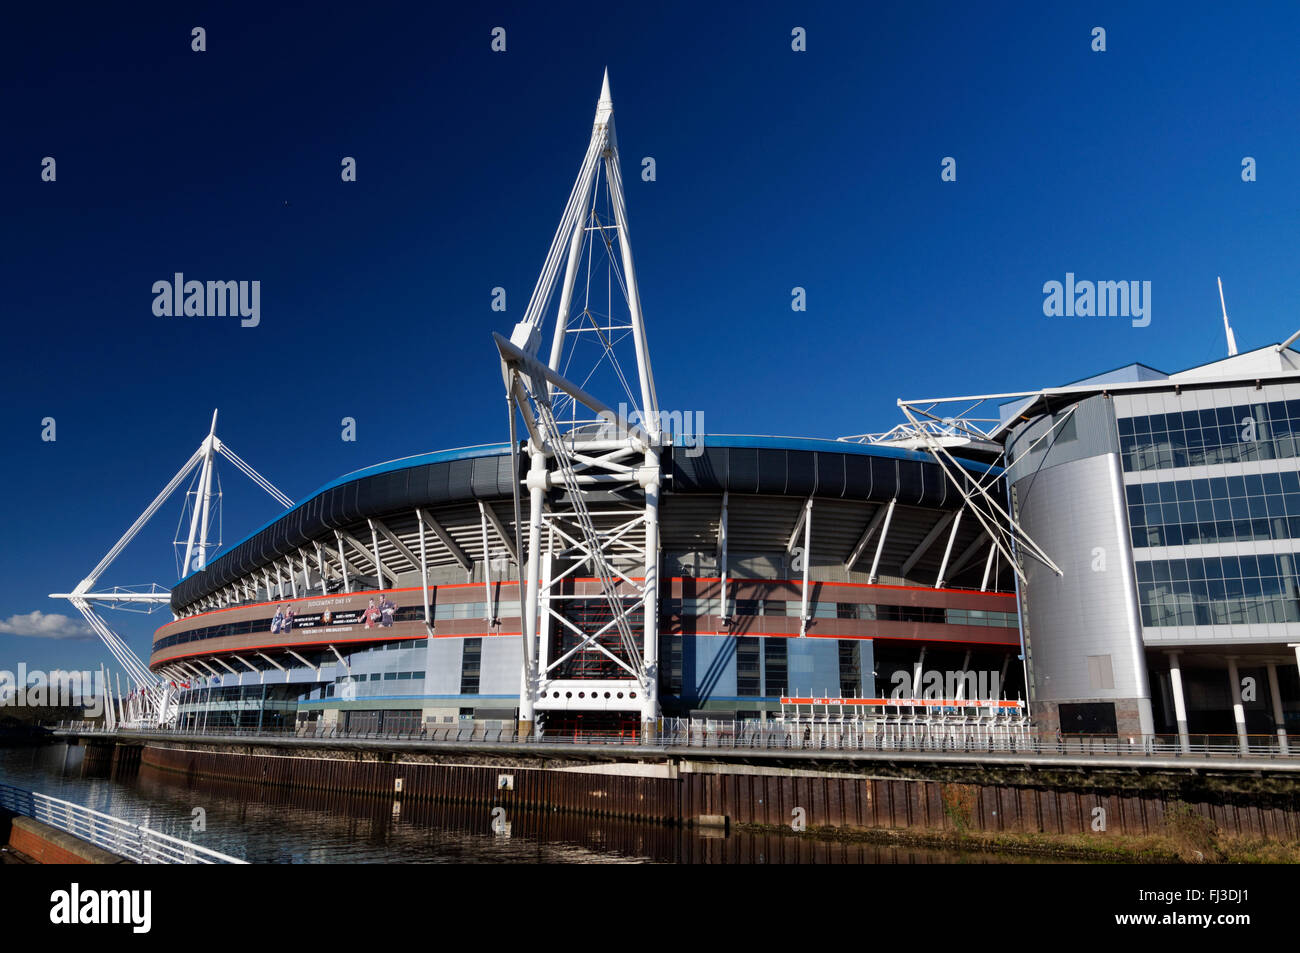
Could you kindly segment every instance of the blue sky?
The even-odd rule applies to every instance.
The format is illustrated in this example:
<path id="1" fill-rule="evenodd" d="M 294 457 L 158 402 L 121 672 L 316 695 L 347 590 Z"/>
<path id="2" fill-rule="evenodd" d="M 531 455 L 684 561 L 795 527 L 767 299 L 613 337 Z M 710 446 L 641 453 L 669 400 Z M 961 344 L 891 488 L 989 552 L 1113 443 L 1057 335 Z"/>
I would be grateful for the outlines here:
<path id="1" fill-rule="evenodd" d="M 1170 371 L 1224 355 L 1215 277 L 1221 273 L 1241 348 L 1282 340 L 1300 326 L 1296 273 L 1300 172 L 1296 60 L 1300 11 L 1293 3 L 1230 10 L 1207 4 L 1000 4 L 992 11 L 953 4 L 495 5 L 478 10 L 420 4 L 306 5 L 269 12 L 253 4 L 174 4 L 13 10 L 0 45 L 0 191 L 7 226 L 0 232 L 8 358 L 0 426 L 8 457 L 1 471 L 0 629 L 29 613 L 69 611 L 44 597 L 81 579 L 195 448 L 219 406 L 222 438 L 296 500 L 343 472 L 414 452 L 504 440 L 501 382 L 490 331 L 508 331 L 526 304 L 586 144 L 603 67 L 610 69 L 633 240 L 661 406 L 702 412 L 707 431 L 830 436 L 887 429 L 899 420 L 896 398 L 1004 391 L 1061 383 L 1136 360 Z M 196 278 L 261 281 L 261 325 L 243 329 L 236 318 L 155 317 L 151 285 L 179 271 Z M 1044 317 L 1042 284 L 1070 272 L 1082 279 L 1151 281 L 1151 320 Z M 174 581 L 175 501 L 103 579 L 108 585 Z M 106 657 L 97 642 L 0 635 L 0 667 L 93 667 Z M 224 539 L 233 543 L 276 509 L 227 465 Z M 110 616 L 142 656 L 161 617 Z M 357 158 L 357 182 L 340 181 L 341 157 Z M 657 182 L 640 180 L 640 157 L 656 158 Z M 942 157 L 957 159 L 957 182 L 940 182 Z M 791 287 L 807 289 L 807 312 L 791 312 Z M 507 289 L 507 313 L 489 310 L 493 287 Z M 191 27 L 207 29 L 207 52 L 191 51 Z M 357 419 L 357 442 L 340 440 L 342 417 Z M 42 157 L 56 157 L 57 181 L 41 182 Z M 1241 181 L 1242 157 L 1256 158 L 1258 181 Z M 489 49 L 494 26 L 506 28 L 506 53 Z M 807 29 L 807 52 L 791 51 L 793 27 Z M 57 441 L 40 440 L 42 418 L 56 418 Z M 1106 28 L 1106 52 L 1091 51 L 1093 27 Z"/>

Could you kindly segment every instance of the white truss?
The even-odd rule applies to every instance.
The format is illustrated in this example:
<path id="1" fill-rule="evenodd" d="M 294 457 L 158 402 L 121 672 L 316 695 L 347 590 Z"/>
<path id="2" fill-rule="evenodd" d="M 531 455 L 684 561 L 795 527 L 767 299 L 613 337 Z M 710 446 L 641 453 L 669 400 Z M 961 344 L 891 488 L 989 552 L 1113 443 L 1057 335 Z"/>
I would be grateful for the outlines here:
<path id="1" fill-rule="evenodd" d="M 901 423 L 885 433 L 855 435 L 837 438 L 843 442 L 893 446 L 903 449 L 926 450 L 932 441 L 947 447 L 978 449 L 987 452 L 1000 453 L 1002 447 L 990 437 L 991 424 L 996 425 L 996 419 L 945 416 L 941 419 L 925 419 Z"/>
<path id="2" fill-rule="evenodd" d="M 195 497 L 183 565 L 196 571 L 205 567 L 211 547 L 208 537 L 212 514 L 214 458 L 219 452 L 287 509 L 293 502 L 223 444 L 215 434 L 217 415 L 215 410 L 209 433 L 197 449 L 93 570 L 69 593 L 51 593 L 49 598 L 66 599 L 78 610 L 134 684 L 129 696 L 118 698 L 130 723 L 169 724 L 175 720 L 177 691 L 170 680 L 150 671 L 148 667 L 95 611 L 95 607 L 152 611 L 170 603 L 170 591 L 157 584 L 143 587 L 116 587 L 95 591 L 94 587 L 102 575 L 163 505 L 191 474 L 197 471 Z"/>
<path id="3" fill-rule="evenodd" d="M 996 480 L 995 467 L 1006 470 L 1032 450 L 1072 414 L 1073 408 L 1013 461 L 1007 461 L 999 433 L 1004 432 L 1002 418 L 978 415 L 990 401 L 1008 398 L 1037 396 L 1038 392 L 1030 393 L 897 401 L 907 421 L 882 434 L 866 434 L 840 438 L 845 441 L 921 451 L 930 454 L 964 501 L 956 519 L 968 510 L 981 525 L 991 542 L 990 563 L 994 552 L 999 553 L 1024 583 L 1025 573 L 1019 557 L 1034 558 L 1059 576 L 1064 573 L 1044 550 L 1036 543 L 990 490 Z M 972 473 L 969 461 L 959 462 L 953 454 L 954 450 L 990 455 L 992 459 L 984 474 Z M 953 531 L 940 573 L 941 580 L 951 554 Z"/>
<path id="4" fill-rule="evenodd" d="M 518 539 L 516 551 L 526 555 L 526 570 L 520 576 L 524 655 L 519 720 L 534 725 L 537 710 L 637 709 L 647 727 L 658 718 L 658 537 L 659 451 L 664 442 L 630 242 L 608 78 L 606 71 L 588 148 L 525 315 L 508 339 L 495 334 L 509 401 L 512 454 L 519 452 L 514 429 L 518 410 L 529 432 L 529 509 L 527 546 Z M 563 611 L 566 604 L 593 595 L 563 592 L 575 576 L 594 576 L 610 618 L 598 627 L 581 627 Z M 565 667 L 577 654 L 592 651 L 608 659 L 620 673 L 617 678 L 563 678 Z M 615 411 L 585 390 L 600 370 L 622 392 L 646 426 L 630 423 L 631 414 Z M 543 327 L 557 288 L 559 295 L 548 362 L 539 357 Z M 607 275 L 604 311 L 592 294 L 595 261 L 603 260 Z M 618 360 L 618 344 L 629 338 L 635 357 L 635 387 Z M 573 634 L 576 643 L 551 659 L 551 630 L 556 626 Z M 590 369 L 579 366 L 583 338 L 596 342 L 596 357 Z M 519 486 L 514 493 L 515 527 L 523 526 Z M 575 291 L 581 273 L 585 282 L 580 306 Z M 627 311 L 626 319 L 614 317 L 616 300 Z"/>

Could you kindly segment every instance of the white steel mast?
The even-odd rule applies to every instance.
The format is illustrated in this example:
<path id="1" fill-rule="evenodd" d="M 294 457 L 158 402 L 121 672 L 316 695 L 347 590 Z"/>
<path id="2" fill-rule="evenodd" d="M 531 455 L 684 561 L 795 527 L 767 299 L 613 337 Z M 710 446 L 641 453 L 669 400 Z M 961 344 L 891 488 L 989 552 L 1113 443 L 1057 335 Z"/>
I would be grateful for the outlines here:
<path id="1" fill-rule="evenodd" d="M 653 733 L 658 717 L 658 507 L 661 448 L 671 439 L 662 429 L 631 245 L 608 76 L 605 71 L 589 144 L 525 314 L 508 339 L 494 333 L 511 408 L 512 449 L 515 411 L 521 412 L 529 435 L 527 546 L 523 570 L 523 668 L 520 698 L 520 731 L 533 732 L 538 711 L 639 711 L 644 733 Z M 602 347 L 597 366 L 607 361 L 636 407 L 641 426 L 597 398 L 572 379 L 573 348 L 582 334 L 596 339 Z M 599 315 L 591 303 L 592 263 L 598 253 L 607 256 L 612 301 L 615 289 L 628 314 L 627 324 L 615 324 L 612 314 Z M 563 610 L 577 600 L 594 598 L 573 580 L 594 577 L 610 618 L 597 626 L 581 627 Z M 594 652 L 603 657 L 604 676 L 577 679 L 566 666 L 576 655 Z M 634 395 L 617 361 L 616 343 L 630 336 L 635 360 L 637 389 Z M 543 326 L 558 284 L 560 292 L 548 361 L 539 357 Z M 552 659 L 552 630 L 574 643 Z M 585 304 L 578 310 L 575 294 L 585 255 Z M 611 492 L 622 489 L 641 503 L 611 502 Z M 609 213 L 597 202 L 602 170 Z M 574 417 L 562 430 L 559 409 L 572 409 Z M 517 532 L 523 516 L 516 486 Z M 579 407 L 593 416 L 578 419 Z"/>
<path id="2" fill-rule="evenodd" d="M 168 681 L 160 678 L 94 610 L 92 603 L 117 608 L 139 605 L 158 607 L 170 603 L 170 592 L 155 583 L 142 592 L 115 587 L 110 590 L 94 591 L 95 584 L 126 547 L 197 467 L 199 474 L 181 578 L 205 567 L 210 544 L 209 534 L 214 458 L 219 452 L 285 508 L 293 507 L 292 501 L 222 443 L 215 433 L 217 413 L 214 409 L 210 432 L 191 456 L 93 570 L 69 593 L 51 593 L 50 598 L 68 600 L 81 614 L 131 680 L 138 692 L 139 704 L 132 707 L 141 711 L 140 718 L 158 724 L 167 724 L 176 717 L 175 694 Z"/>

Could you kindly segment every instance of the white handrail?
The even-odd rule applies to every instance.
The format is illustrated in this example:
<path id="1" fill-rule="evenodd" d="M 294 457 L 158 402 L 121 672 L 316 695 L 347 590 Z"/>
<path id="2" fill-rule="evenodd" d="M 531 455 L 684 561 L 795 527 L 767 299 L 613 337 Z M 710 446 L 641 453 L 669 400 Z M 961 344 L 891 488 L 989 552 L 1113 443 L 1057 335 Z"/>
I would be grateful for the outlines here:
<path id="1" fill-rule="evenodd" d="M 41 822 L 77 837 L 93 845 L 125 859 L 142 864 L 168 864 L 187 863 L 210 864 L 247 864 L 245 861 L 65 800 L 0 783 L 0 808 Z"/>

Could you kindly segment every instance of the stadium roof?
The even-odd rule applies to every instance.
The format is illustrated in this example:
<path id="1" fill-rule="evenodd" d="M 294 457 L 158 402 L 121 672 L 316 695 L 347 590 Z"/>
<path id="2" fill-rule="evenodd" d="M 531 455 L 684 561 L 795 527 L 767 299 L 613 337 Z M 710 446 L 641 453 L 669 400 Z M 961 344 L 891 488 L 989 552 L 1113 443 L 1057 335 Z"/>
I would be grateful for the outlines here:
<path id="1" fill-rule="evenodd" d="M 211 574 L 219 563 L 262 535 L 285 535 L 269 531 L 295 525 L 339 518 L 322 512 L 306 512 L 338 507 L 335 490 L 371 478 L 418 468 L 441 464 L 465 463 L 465 467 L 439 467 L 438 488 L 430 487 L 434 498 L 458 499 L 493 498 L 509 495 L 508 444 L 498 443 L 416 454 L 358 469 L 329 481 L 284 513 L 276 515 L 213 558 L 204 569 L 186 575 L 175 586 L 184 592 L 192 587 L 185 584 L 201 573 Z M 699 437 L 677 435 L 673 446 L 692 451 L 702 444 L 702 450 L 733 449 L 763 451 L 790 451 L 892 459 L 934 464 L 933 458 L 927 453 L 884 446 L 844 442 L 831 439 L 749 435 L 706 435 Z M 975 476 L 1001 475 L 1001 469 L 983 462 L 959 460 Z M 348 509 L 369 510 L 384 490 L 371 490 L 365 505 L 354 499 L 343 505 Z M 476 467 L 473 461 L 484 461 Z"/>

